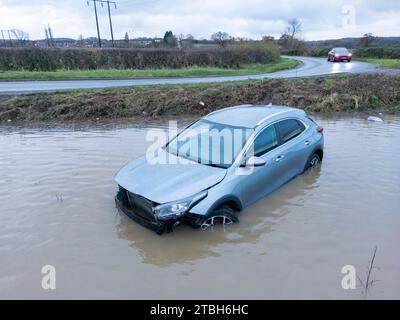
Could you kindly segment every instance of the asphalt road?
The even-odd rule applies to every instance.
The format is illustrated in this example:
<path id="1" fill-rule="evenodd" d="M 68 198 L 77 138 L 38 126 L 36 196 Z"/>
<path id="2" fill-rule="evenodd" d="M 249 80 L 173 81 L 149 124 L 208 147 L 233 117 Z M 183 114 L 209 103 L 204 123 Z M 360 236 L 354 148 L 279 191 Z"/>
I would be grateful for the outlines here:
<path id="1" fill-rule="evenodd" d="M 188 77 L 176 78 L 119 79 L 103 79 L 81 80 L 34 80 L 12 81 L 0 81 L 0 94 L 29 92 L 50 91 L 61 90 L 78 89 L 118 87 L 165 84 L 211 83 L 214 82 L 235 81 L 251 79 L 274 78 L 287 78 L 326 75 L 341 73 L 357 73 L 378 72 L 379 68 L 369 63 L 354 61 L 350 63 L 332 63 L 323 58 L 303 57 L 290 57 L 302 61 L 301 65 L 294 69 L 281 71 L 273 73 L 247 75 L 227 76 Z"/>

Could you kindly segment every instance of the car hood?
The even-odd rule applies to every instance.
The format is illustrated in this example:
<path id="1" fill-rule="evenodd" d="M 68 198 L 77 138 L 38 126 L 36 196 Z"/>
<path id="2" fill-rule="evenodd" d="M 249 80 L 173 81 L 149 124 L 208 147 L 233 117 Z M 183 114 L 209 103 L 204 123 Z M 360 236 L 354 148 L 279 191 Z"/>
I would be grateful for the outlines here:
<path id="1" fill-rule="evenodd" d="M 149 164 L 144 156 L 125 165 L 115 176 L 115 181 L 122 187 L 131 192 L 142 196 L 152 201 L 159 203 L 163 203 L 183 199 L 209 188 L 218 183 L 226 176 L 226 169 L 212 167 L 192 162 L 185 164 Z M 165 152 L 164 150 L 159 152 Z"/>

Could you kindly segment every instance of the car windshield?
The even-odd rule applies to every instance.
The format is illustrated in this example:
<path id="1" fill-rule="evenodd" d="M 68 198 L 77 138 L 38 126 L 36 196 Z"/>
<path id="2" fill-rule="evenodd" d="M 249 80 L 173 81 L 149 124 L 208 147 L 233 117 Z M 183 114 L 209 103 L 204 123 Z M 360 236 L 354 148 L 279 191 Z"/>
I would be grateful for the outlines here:
<path id="1" fill-rule="evenodd" d="M 344 53 L 342 54 L 348 53 L 348 50 L 345 48 L 336 48 L 335 51 L 337 53 Z"/>
<path id="2" fill-rule="evenodd" d="M 229 168 L 233 163 L 238 155 L 253 132 L 253 129 L 241 127 L 231 126 L 225 124 L 217 123 L 203 119 L 196 122 L 184 130 L 164 147 L 169 153 L 206 165 L 224 168 Z"/>

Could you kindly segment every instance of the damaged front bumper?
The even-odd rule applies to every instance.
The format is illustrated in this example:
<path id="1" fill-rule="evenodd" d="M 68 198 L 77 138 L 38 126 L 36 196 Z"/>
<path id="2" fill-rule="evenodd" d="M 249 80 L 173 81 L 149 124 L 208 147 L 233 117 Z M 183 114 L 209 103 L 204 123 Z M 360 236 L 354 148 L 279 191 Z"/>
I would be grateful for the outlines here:
<path id="1" fill-rule="evenodd" d="M 174 218 L 162 221 L 157 219 L 157 218 L 153 211 L 154 206 L 156 205 L 149 200 L 134 194 L 129 193 L 126 189 L 119 187 L 119 190 L 115 198 L 116 206 L 130 218 L 141 225 L 155 232 L 160 235 L 164 232 L 172 232 L 175 227 L 181 223 L 186 222 L 194 228 L 199 228 L 202 216 L 194 215 L 189 213 L 179 218 Z"/>

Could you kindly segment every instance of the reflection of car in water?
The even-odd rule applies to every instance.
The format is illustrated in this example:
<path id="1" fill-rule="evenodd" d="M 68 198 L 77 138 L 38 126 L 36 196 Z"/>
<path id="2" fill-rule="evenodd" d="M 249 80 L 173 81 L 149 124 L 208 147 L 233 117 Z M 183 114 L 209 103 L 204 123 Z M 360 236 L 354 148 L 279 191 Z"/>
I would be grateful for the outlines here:
<path id="1" fill-rule="evenodd" d="M 343 48 L 333 48 L 328 54 L 328 61 L 333 62 L 339 62 L 344 61 L 351 62 L 352 58 L 352 53 L 347 50 L 349 49 Z"/>
<path id="2" fill-rule="evenodd" d="M 319 163 L 323 157 L 323 130 L 300 109 L 277 106 L 260 106 L 244 105 L 218 110 L 193 123 L 157 151 L 158 157 L 170 160 L 165 163 L 149 163 L 144 156 L 129 163 L 117 173 L 115 179 L 119 186 L 116 202 L 119 208 L 135 221 L 161 234 L 165 230 L 170 231 L 177 225 L 184 222 L 196 228 L 207 228 L 217 224 L 230 224 L 238 221 L 235 213 L 257 201 L 309 168 Z M 219 143 L 214 143 L 216 131 Z"/>

